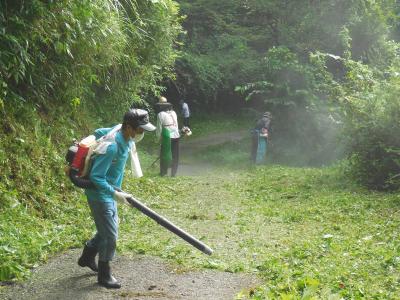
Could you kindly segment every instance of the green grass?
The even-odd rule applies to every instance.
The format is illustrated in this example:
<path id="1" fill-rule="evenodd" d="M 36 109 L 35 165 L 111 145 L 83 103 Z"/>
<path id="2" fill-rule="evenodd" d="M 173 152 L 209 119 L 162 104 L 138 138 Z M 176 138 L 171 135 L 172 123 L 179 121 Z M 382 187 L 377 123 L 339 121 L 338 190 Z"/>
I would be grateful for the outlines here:
<path id="1" fill-rule="evenodd" d="M 23 126 L 10 117 L 4 122 L 9 128 L 9 132 L 0 136 L 0 281 L 25 279 L 29 274 L 31 268 L 45 261 L 49 256 L 69 247 L 82 245 L 82 241 L 90 236 L 92 230 L 86 226 L 90 218 L 86 203 L 80 191 L 73 187 L 64 174 L 64 157 L 67 147 L 75 134 L 74 129 L 80 126 L 65 126 L 68 122 L 60 117 L 52 123 L 57 129 L 57 134 L 53 133 L 50 127 L 34 113 L 34 109 L 27 104 L 25 110 L 19 112 L 19 116 L 28 122 Z"/>
<path id="2" fill-rule="evenodd" d="M 127 182 L 127 188 L 147 202 L 150 206 L 211 246 L 215 251 L 212 257 L 205 256 L 139 213 L 127 208 L 122 209 L 122 219 L 120 249 L 125 254 L 145 253 L 172 260 L 186 268 L 208 268 L 234 272 L 250 272 L 258 274 L 265 283 L 254 291 L 253 299 L 398 299 L 400 295 L 399 279 L 400 249 L 398 230 L 400 223 L 400 196 L 395 194 L 372 193 L 342 182 L 335 169 L 286 168 L 277 166 L 260 167 L 241 174 L 237 172 L 216 173 L 208 177 L 184 178 L 150 178 Z"/>
<path id="3" fill-rule="evenodd" d="M 86 225 L 91 223 L 91 218 L 85 200 L 82 195 L 73 190 L 63 189 L 68 197 L 64 197 L 56 192 L 49 192 L 41 197 L 41 201 L 45 200 L 47 204 L 41 204 L 42 210 L 35 209 L 19 201 L 18 193 L 1 189 L 0 193 L 3 200 L 8 202 L 3 208 L 0 217 L 0 281 L 26 279 L 30 274 L 30 269 L 47 260 L 48 257 L 64 249 L 72 247 L 81 247 L 83 240 L 89 238 L 92 232 L 92 228 Z"/>
<path id="4" fill-rule="evenodd" d="M 316 295 L 323 299 L 336 298 L 397 299 L 400 295 L 399 282 L 400 278 L 398 270 L 400 265 L 398 233 L 400 222 L 400 196 L 393 194 L 374 193 L 343 184 L 332 169 L 289 169 L 275 167 L 271 168 L 258 169 L 256 173 L 249 176 L 248 185 L 245 189 L 246 198 L 255 203 L 253 208 L 266 221 L 275 228 L 270 234 L 270 238 L 275 239 L 274 251 L 267 255 L 261 265 L 257 267 L 269 284 L 265 285 L 261 293 L 276 296 L 283 294 L 301 297 Z"/>
<path id="5" fill-rule="evenodd" d="M 243 139 L 239 141 L 230 141 L 219 145 L 209 146 L 203 150 L 195 153 L 193 159 L 201 161 L 205 161 L 219 167 L 240 168 L 245 168 L 249 166 L 250 162 L 250 155 L 251 145 L 250 134 Z"/>
<path id="6" fill-rule="evenodd" d="M 216 252 L 210 257 L 201 253 L 136 210 L 126 207 L 120 209 L 120 239 L 118 245 L 119 254 L 130 255 L 145 254 L 157 256 L 176 263 L 184 270 L 204 268 L 233 272 L 247 272 L 259 275 L 263 283 L 251 292 L 253 299 L 400 299 L 400 246 L 399 239 L 400 217 L 400 195 L 393 193 L 370 192 L 343 180 L 337 168 L 293 168 L 269 165 L 259 167 L 249 166 L 246 142 L 238 143 L 228 142 L 223 145 L 210 147 L 197 156 L 196 160 L 212 163 L 216 168 L 213 173 L 197 177 L 158 178 L 157 167 L 149 168 L 157 153 L 157 147 L 148 143 L 153 152 L 146 153 L 146 143 L 138 148 L 146 178 L 133 179 L 126 173 L 124 188 L 142 200 L 152 208 L 212 247 Z M 35 138 L 21 132 L 17 143 L 10 143 L 14 136 L 2 139 L 2 145 L 9 145 L 8 152 L 0 151 L 4 180 L 0 182 L 0 280 L 24 279 L 30 275 L 29 269 L 45 261 L 49 256 L 71 247 L 79 247 L 95 230 L 82 192 L 74 188 L 62 174 L 62 159 L 45 134 L 38 132 Z M 237 299 L 249 297 L 249 291 L 243 291 Z M 9 157 L 4 153 L 16 153 Z"/>
<path id="7" fill-rule="evenodd" d="M 193 133 L 192 139 L 193 138 L 205 136 L 211 134 L 224 132 L 228 131 L 231 132 L 241 130 L 250 130 L 255 124 L 254 117 L 244 113 L 232 115 L 213 114 L 194 116 L 190 121 L 191 129 Z"/>

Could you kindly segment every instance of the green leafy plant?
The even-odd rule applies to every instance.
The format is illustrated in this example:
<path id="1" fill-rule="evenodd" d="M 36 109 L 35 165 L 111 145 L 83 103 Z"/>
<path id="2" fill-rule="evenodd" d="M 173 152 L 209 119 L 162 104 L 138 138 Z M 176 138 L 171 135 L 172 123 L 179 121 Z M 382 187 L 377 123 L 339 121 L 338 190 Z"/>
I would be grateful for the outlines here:
<path id="1" fill-rule="evenodd" d="M 385 71 L 385 79 L 380 71 L 362 63 L 339 57 L 333 58 L 344 65 L 346 71 L 341 78 L 337 78 L 323 67 L 321 69 L 326 85 L 321 87 L 340 104 L 343 115 L 345 138 L 349 160 L 348 170 L 355 180 L 375 189 L 398 189 L 400 169 L 398 158 L 400 143 L 396 133 L 399 128 L 397 120 L 400 110 L 398 98 L 398 87 L 399 79 L 396 71 L 399 58 L 395 55 L 391 58 L 392 67 Z M 327 54 L 317 53 L 311 59 L 317 64 L 324 66 L 332 56 Z"/>

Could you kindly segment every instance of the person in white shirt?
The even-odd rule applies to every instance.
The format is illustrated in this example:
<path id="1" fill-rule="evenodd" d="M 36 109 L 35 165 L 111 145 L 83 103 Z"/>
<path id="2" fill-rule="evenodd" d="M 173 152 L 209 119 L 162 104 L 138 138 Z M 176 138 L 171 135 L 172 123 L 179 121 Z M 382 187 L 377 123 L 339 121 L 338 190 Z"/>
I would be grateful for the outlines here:
<path id="1" fill-rule="evenodd" d="M 160 158 L 160 176 L 164 176 L 167 175 L 168 167 L 171 166 L 171 175 L 172 177 L 176 176 L 179 160 L 179 142 L 180 136 L 176 112 L 172 108 L 172 104 L 164 105 L 168 103 L 166 97 L 160 97 L 159 102 L 164 103 L 163 108 L 164 109 L 157 114 L 157 120 L 156 135 L 159 141 L 161 141 Z"/>
<path id="2" fill-rule="evenodd" d="M 189 122 L 190 112 L 188 104 L 182 99 L 180 102 L 182 115 L 183 117 L 183 122 L 184 126 L 189 127 L 190 127 Z"/>

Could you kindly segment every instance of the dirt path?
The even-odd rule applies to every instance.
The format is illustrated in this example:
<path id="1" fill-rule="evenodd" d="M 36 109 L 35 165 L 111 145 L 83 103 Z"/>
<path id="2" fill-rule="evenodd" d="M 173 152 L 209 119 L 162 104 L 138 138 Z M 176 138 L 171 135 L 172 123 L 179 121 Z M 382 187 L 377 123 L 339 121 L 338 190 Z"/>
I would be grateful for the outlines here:
<path id="1" fill-rule="evenodd" d="M 80 250 L 75 249 L 53 258 L 47 264 L 40 267 L 35 270 L 32 277 L 28 282 L 9 287 L 4 291 L 0 291 L 0 299 L 7 299 L 29 300 L 74 299 L 100 300 L 111 299 L 144 299 L 148 300 L 155 299 L 159 300 L 170 299 L 202 299 L 206 300 L 215 299 L 233 299 L 240 290 L 256 284 L 257 279 L 244 275 L 210 271 L 195 271 L 181 274 L 176 268 L 155 257 L 141 256 L 131 259 L 121 256 L 114 261 L 114 272 L 122 284 L 122 288 L 117 290 L 107 289 L 96 284 L 96 274 L 88 269 L 80 267 L 75 263 L 80 254 Z"/>
<path id="2" fill-rule="evenodd" d="M 205 136 L 199 138 L 195 138 L 190 137 L 183 140 L 181 146 L 183 151 L 191 153 L 196 151 L 200 151 L 206 147 L 215 145 L 222 144 L 229 141 L 238 141 L 242 140 L 245 136 L 251 133 L 247 130 L 242 130 L 240 131 L 231 132 L 223 133 L 218 133 Z"/>
<path id="3" fill-rule="evenodd" d="M 255 276 L 248 274 L 229 273 L 211 270 L 198 270 L 185 272 L 180 268 L 157 257 L 137 255 L 132 258 L 118 255 L 113 264 L 113 270 L 123 287 L 118 290 L 109 290 L 98 285 L 95 273 L 86 268 L 80 268 L 76 263 L 81 251 L 80 249 L 72 249 L 53 258 L 46 264 L 35 269 L 30 280 L 20 283 L 0 288 L 0 299 L 27 299 L 31 300 L 38 299 L 128 299 L 146 300 L 155 299 L 190 299 L 203 300 L 235 299 L 238 293 L 242 291 L 248 295 L 250 290 L 259 284 L 260 280 Z M 199 151 L 208 146 L 243 138 L 247 132 L 235 132 L 237 133 L 219 134 L 211 135 L 203 138 L 187 140 L 182 143 L 182 151 L 185 155 L 185 163 L 180 167 L 179 175 L 202 175 L 207 169 L 210 173 L 214 168 L 205 162 L 191 161 L 190 157 L 194 152 Z"/>
<path id="4" fill-rule="evenodd" d="M 201 162 L 191 159 L 195 154 L 204 150 L 208 147 L 226 143 L 226 142 L 239 141 L 245 138 L 249 134 L 249 130 L 242 130 L 233 132 L 212 134 L 198 138 L 194 137 L 185 138 L 181 139 L 180 147 L 181 157 L 178 171 L 178 175 L 191 176 L 196 176 L 205 175 L 210 172 L 211 172 L 216 168 L 211 164 L 201 160 Z"/>

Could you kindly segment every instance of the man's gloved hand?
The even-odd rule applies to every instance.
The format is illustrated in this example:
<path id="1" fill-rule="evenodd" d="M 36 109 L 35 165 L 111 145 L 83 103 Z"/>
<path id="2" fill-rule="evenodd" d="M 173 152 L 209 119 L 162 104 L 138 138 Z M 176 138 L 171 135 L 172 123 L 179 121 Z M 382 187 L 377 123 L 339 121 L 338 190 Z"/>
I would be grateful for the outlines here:
<path id="1" fill-rule="evenodd" d="M 122 204 L 128 204 L 129 206 L 129 201 L 128 203 L 127 198 L 132 197 L 132 196 L 133 195 L 129 194 L 123 192 L 115 191 L 113 197 L 116 201 Z"/>

